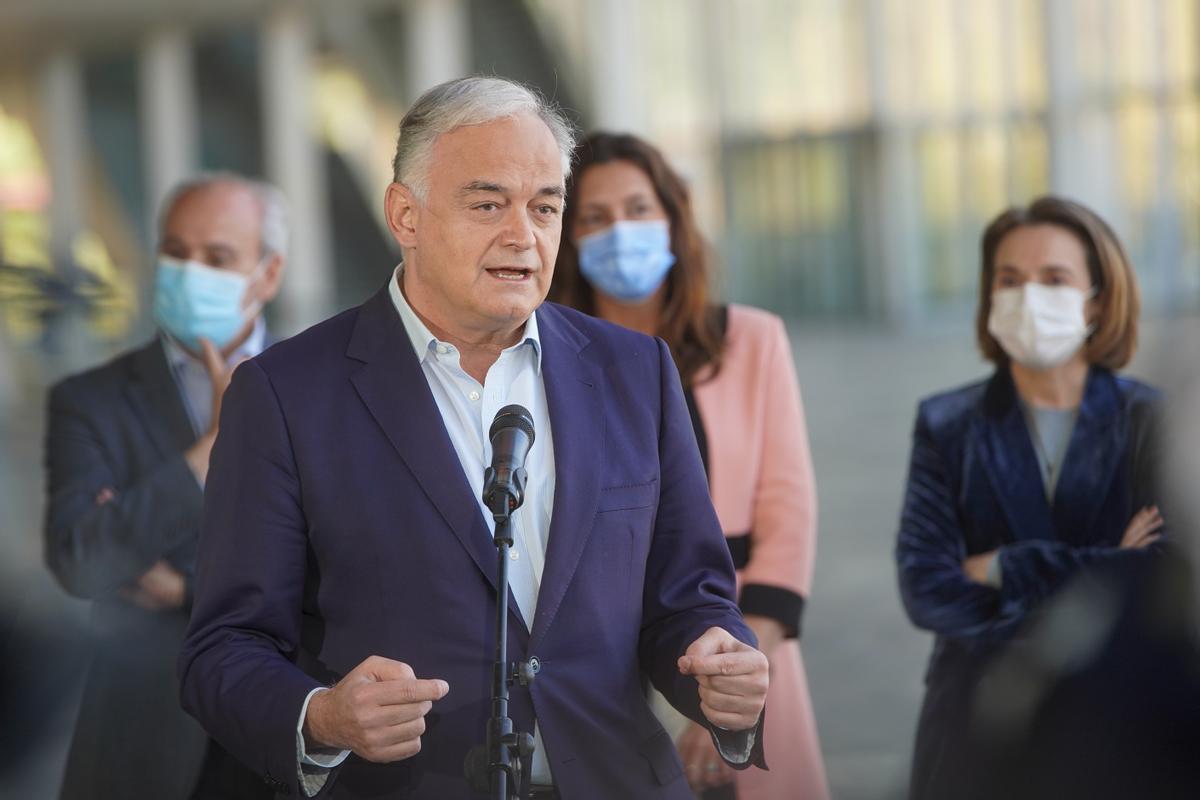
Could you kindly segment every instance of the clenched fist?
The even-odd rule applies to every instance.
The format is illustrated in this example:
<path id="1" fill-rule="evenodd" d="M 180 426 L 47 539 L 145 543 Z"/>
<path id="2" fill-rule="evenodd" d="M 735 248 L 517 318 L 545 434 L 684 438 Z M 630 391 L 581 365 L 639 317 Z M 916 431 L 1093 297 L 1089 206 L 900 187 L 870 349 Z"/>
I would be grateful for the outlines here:
<path id="1" fill-rule="evenodd" d="M 448 683 L 439 679 L 418 679 L 409 664 L 371 655 L 328 691 L 318 692 L 309 702 L 303 729 L 307 748 L 322 747 L 351 751 L 368 761 L 383 763 L 406 759 L 415 755 L 421 750 L 421 736 L 425 730 L 425 715 L 431 710 L 433 702 L 444 697 L 449 691 Z"/>
<path id="2" fill-rule="evenodd" d="M 768 659 L 762 652 L 738 640 L 722 628 L 712 627 L 693 643 L 679 660 L 678 666 L 682 674 L 695 676 L 698 682 L 702 714 L 715 726 L 734 731 L 746 730 L 755 726 L 764 707 L 769 681 Z"/>

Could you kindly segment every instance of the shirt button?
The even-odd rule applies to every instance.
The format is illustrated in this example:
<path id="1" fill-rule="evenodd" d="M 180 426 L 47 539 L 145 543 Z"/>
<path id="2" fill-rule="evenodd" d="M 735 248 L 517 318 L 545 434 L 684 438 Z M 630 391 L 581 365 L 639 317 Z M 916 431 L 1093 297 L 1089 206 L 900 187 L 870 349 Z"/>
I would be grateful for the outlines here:
<path id="1" fill-rule="evenodd" d="M 518 551 L 514 549 L 510 549 L 509 554 L 510 560 L 515 561 L 519 560 L 519 555 Z"/>
<path id="2" fill-rule="evenodd" d="M 471 401 L 477 401 L 480 399 L 480 395 L 478 391 L 471 391 L 468 396 Z"/>

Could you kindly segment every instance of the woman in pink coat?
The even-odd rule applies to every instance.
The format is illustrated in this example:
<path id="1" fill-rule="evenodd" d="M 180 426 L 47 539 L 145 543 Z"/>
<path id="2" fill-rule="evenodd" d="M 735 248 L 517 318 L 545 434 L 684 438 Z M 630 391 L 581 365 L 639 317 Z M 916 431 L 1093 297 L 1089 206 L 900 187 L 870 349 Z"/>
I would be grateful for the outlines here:
<path id="1" fill-rule="evenodd" d="M 677 743 L 691 785 L 701 797 L 746 800 L 821 800 L 829 795 L 798 641 L 801 613 L 811 585 L 816 531 L 816 497 L 802 405 L 786 332 L 780 318 L 755 308 L 711 304 L 707 253 L 695 223 L 686 187 L 655 147 L 633 136 L 595 133 L 579 144 L 568 188 L 564 232 L 550 299 L 663 339 L 670 345 L 682 378 L 715 507 L 725 531 L 739 577 L 740 605 L 772 667 L 764 734 L 768 770 L 730 770 L 717 755 L 708 732 L 691 721 L 680 725 Z"/>

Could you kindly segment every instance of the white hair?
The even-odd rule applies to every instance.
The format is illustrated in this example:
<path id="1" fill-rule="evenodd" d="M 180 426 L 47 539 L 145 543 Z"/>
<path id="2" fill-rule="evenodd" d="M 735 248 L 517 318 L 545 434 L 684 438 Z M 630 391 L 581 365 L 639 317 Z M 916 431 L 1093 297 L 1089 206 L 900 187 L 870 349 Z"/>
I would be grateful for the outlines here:
<path id="1" fill-rule="evenodd" d="M 471 76 L 446 82 L 432 88 L 422 94 L 402 119 L 393 164 L 393 181 L 406 185 L 419 199 L 424 200 L 428 191 L 429 163 L 434 143 L 438 137 L 462 126 L 477 125 L 524 113 L 533 113 L 547 125 L 560 149 L 564 181 L 569 174 L 575 142 L 575 130 L 561 110 L 529 86 L 503 78 L 484 76 Z"/>
<path id="2" fill-rule="evenodd" d="M 219 184 L 233 184 L 244 188 L 252 194 L 259 203 L 261 208 L 260 231 L 261 255 L 265 258 L 275 254 L 285 257 L 288 249 L 289 229 L 287 205 L 283 194 L 277 187 L 265 181 L 249 178 L 231 171 L 209 171 L 196 174 L 174 185 L 161 206 L 158 228 L 161 237 L 167 218 L 174 207 L 182 197 L 196 190 Z"/>

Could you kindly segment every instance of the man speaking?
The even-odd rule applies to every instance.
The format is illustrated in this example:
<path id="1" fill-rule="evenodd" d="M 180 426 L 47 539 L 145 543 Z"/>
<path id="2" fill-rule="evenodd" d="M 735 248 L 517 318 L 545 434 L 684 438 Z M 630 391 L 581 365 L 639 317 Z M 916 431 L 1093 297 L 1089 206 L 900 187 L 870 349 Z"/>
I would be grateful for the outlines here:
<path id="1" fill-rule="evenodd" d="M 501 78 L 452 80 L 425 93 L 403 119 L 385 206 L 388 224 L 403 253 L 402 263 L 374 298 L 270 349 L 237 369 L 228 392 L 210 470 L 192 619 L 180 661 L 183 704 L 215 738 L 280 791 L 304 797 L 475 798 L 463 775 L 464 756 L 483 739 L 489 714 L 497 565 L 491 522 L 480 495 L 492 453 L 487 433 L 497 410 L 514 403 L 528 409 L 537 434 L 525 462 L 528 475 L 524 504 L 512 515 L 509 657 L 541 664 L 534 682 L 512 687 L 509 711 L 517 729 L 538 733 L 531 773 L 533 798 L 691 798 L 675 749 L 643 698 L 645 676 L 683 713 L 709 727 L 730 765 L 761 765 L 761 718 L 768 680 L 767 663 L 735 606 L 733 567 L 714 512 L 675 366 L 664 343 L 554 305 L 544 305 L 558 246 L 573 134 L 563 116 L 529 89 Z"/>

